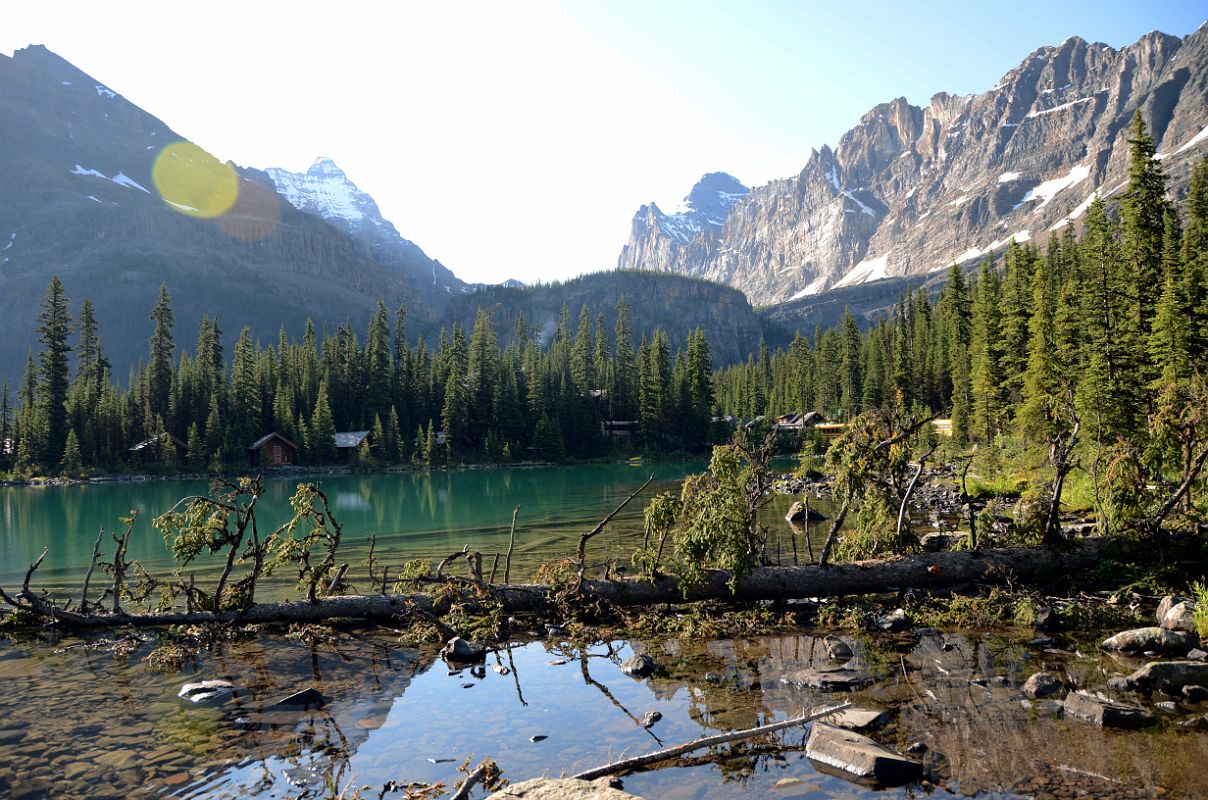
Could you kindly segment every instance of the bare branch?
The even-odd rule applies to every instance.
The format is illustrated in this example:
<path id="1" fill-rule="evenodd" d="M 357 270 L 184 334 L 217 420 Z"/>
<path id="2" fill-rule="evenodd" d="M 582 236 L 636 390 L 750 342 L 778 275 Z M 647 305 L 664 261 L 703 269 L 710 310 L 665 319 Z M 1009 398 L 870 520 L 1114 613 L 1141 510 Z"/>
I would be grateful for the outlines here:
<path id="1" fill-rule="evenodd" d="M 652 472 L 648 479 L 630 495 L 615 509 L 602 520 L 589 532 L 582 535 L 577 548 L 577 590 L 582 587 L 585 565 L 585 550 L 587 541 L 602 532 L 610 521 L 654 480 L 655 476 Z"/>

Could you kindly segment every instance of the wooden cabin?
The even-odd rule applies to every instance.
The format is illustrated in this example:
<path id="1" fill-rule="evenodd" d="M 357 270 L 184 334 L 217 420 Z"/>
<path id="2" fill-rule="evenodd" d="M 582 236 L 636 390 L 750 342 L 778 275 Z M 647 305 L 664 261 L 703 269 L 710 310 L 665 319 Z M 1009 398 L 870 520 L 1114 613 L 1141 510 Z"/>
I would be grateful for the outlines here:
<path id="1" fill-rule="evenodd" d="M 825 441 L 830 442 L 836 440 L 844 434 L 848 427 L 848 423 L 821 423 L 814 426 L 814 429 Z"/>
<path id="2" fill-rule="evenodd" d="M 271 467 L 293 464 L 298 449 L 297 445 L 278 433 L 272 432 L 260 438 L 248 447 L 249 455 L 249 462 L 254 466 Z"/>

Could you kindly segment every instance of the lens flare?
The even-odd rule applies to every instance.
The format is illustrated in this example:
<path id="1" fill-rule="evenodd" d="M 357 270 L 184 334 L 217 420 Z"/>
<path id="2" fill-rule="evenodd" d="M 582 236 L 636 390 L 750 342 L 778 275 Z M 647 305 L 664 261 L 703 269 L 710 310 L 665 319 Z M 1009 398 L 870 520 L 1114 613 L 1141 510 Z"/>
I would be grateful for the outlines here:
<path id="1" fill-rule="evenodd" d="M 200 219 L 213 219 L 226 213 L 237 201 L 239 194 L 239 180 L 233 168 L 219 161 L 199 146 L 186 141 L 179 141 L 166 146 L 159 154 L 152 169 L 152 177 L 161 198 L 177 211 Z"/>
<path id="2" fill-rule="evenodd" d="M 281 199 L 275 190 L 258 181 L 240 178 L 238 200 L 218 221 L 219 228 L 229 236 L 244 241 L 257 241 L 268 237 L 279 225 L 281 218 Z"/>

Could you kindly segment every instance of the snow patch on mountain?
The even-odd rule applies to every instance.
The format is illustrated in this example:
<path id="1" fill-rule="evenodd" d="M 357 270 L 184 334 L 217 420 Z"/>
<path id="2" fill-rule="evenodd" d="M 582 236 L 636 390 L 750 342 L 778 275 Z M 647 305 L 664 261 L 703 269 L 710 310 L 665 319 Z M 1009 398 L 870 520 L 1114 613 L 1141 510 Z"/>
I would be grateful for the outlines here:
<path id="1" fill-rule="evenodd" d="M 137 189 L 149 194 L 151 194 L 151 192 L 140 184 L 127 176 L 124 173 L 120 172 L 111 179 L 113 183 L 130 188 Z"/>
<path id="2" fill-rule="evenodd" d="M 838 288 L 857 285 L 885 278 L 888 274 L 887 269 L 887 260 L 891 252 L 887 252 L 881 256 L 873 259 L 866 258 L 857 264 L 839 281 L 831 288 Z"/>
<path id="3" fill-rule="evenodd" d="M 653 203 L 648 207 L 653 214 L 656 225 L 680 244 L 686 244 L 702 231 L 711 230 L 719 233 L 731 208 L 750 192 L 748 188 L 736 179 L 726 173 L 716 172 L 704 175 L 671 214 L 664 212 Z"/>
<path id="4" fill-rule="evenodd" d="M 111 99 L 116 97 L 116 92 L 102 85 L 96 85 L 95 88 L 98 96 L 106 97 Z"/>
<path id="5" fill-rule="evenodd" d="M 86 176 L 92 176 L 107 179 L 107 176 L 99 171 L 94 169 L 84 167 L 78 164 L 76 164 L 71 172 L 72 174 Z"/>
<path id="6" fill-rule="evenodd" d="M 1208 138 L 1208 126 L 1207 126 L 1177 150 L 1172 153 L 1166 154 L 1157 153 L 1156 158 L 1160 160 L 1176 156 L 1188 150 Z"/>
<path id="7" fill-rule="evenodd" d="M 1076 165 L 1066 175 L 1046 181 L 1029 190 L 1015 207 L 1017 208 L 1028 202 L 1036 200 L 1042 200 L 1032 212 L 1034 213 L 1043 208 L 1059 193 L 1080 183 L 1088 177 L 1091 169 L 1089 165 Z"/>
<path id="8" fill-rule="evenodd" d="M 797 292 L 789 298 L 789 301 L 799 300 L 805 297 L 817 294 L 825 288 L 826 280 L 826 276 L 820 276 L 804 288 Z"/>

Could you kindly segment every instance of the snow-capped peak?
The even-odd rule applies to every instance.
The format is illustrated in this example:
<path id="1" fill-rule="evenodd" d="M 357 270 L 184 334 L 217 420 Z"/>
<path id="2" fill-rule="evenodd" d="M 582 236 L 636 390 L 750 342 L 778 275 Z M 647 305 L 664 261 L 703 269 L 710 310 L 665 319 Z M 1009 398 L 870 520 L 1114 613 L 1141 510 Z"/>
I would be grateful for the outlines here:
<path id="1" fill-rule="evenodd" d="M 360 223 L 367 218 L 380 220 L 380 212 L 372 197 L 360 190 L 330 158 L 320 156 L 303 175 L 278 168 L 269 168 L 265 170 L 275 183 L 278 192 L 292 205 L 300 210 L 316 214 L 325 219 L 337 218 L 353 224 Z"/>
<path id="2" fill-rule="evenodd" d="M 666 214 L 652 205 L 657 212 L 657 224 L 666 233 L 682 243 L 687 243 L 698 233 L 704 230 L 720 231 L 730 210 L 738 201 L 749 193 L 749 189 L 734 177 L 724 172 L 706 173 L 671 214 Z"/>

